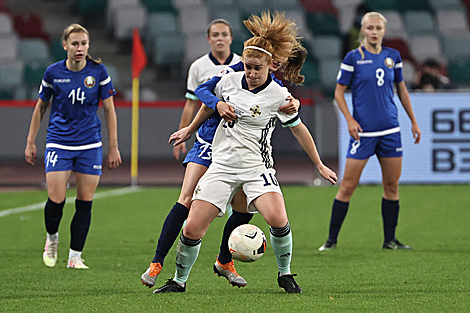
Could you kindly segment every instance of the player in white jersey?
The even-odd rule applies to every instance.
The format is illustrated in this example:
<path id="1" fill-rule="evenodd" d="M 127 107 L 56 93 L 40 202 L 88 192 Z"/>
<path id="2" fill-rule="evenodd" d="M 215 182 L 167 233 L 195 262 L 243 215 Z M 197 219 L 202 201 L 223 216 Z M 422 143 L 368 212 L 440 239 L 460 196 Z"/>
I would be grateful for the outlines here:
<path id="1" fill-rule="evenodd" d="M 218 113 L 214 113 L 199 127 L 196 140 L 193 147 L 188 153 L 183 163 L 186 168 L 185 174 L 179 198 L 168 214 L 162 228 L 154 257 L 148 268 L 141 276 L 141 282 L 148 287 L 153 287 L 164 263 L 165 257 L 180 233 L 182 226 L 188 215 L 191 203 L 191 199 L 197 182 L 211 164 L 212 156 L 212 143 L 213 137 L 220 120 Z M 183 111 L 179 128 L 187 126 L 199 107 L 199 98 L 193 93 L 198 84 L 202 84 L 227 67 L 227 65 L 238 66 L 240 57 L 230 51 L 230 44 L 232 40 L 232 33 L 230 24 L 226 20 L 216 19 L 209 24 L 207 32 L 207 39 L 211 47 L 211 52 L 195 61 L 190 68 L 188 78 L 187 100 Z M 247 285 L 244 279 L 237 274 L 233 267 L 229 267 L 233 271 L 225 270 L 230 265 L 222 265 L 221 273 L 234 285 L 241 286 Z M 232 202 L 233 206 L 240 206 L 240 210 L 246 207 L 245 195 L 241 192 Z M 239 213 L 235 225 L 248 223 L 252 219 L 252 214 L 245 214 Z M 285 111 L 297 111 L 298 100 L 293 99 L 280 110 Z M 281 33 L 287 34 L 283 39 L 289 45 L 295 39 L 290 28 Z M 184 147 L 176 146 L 174 150 L 174 156 L 177 160 L 181 152 L 187 152 Z M 287 60 L 278 61 L 273 71 Z M 271 28 L 272 20 L 263 27 Z M 221 246 L 226 246 L 223 238 Z"/>
<path id="2" fill-rule="evenodd" d="M 344 59 L 338 75 L 335 98 L 341 111 L 347 120 L 349 133 L 351 135 L 344 175 L 334 201 L 332 209 L 328 241 L 318 249 L 324 251 L 335 249 L 339 232 L 349 207 L 349 202 L 358 183 L 363 169 L 370 157 L 376 153 L 382 169 L 383 184 L 382 213 L 384 233 L 383 249 L 410 249 L 412 248 L 399 242 L 395 237 L 399 208 L 399 195 L 398 190 L 402 164 L 402 147 L 397 115 L 397 108 L 393 99 L 393 85 L 396 86 L 398 96 L 412 124 L 411 130 L 417 145 L 420 141 L 421 132 L 414 115 L 408 92 L 403 80 L 401 56 L 397 50 L 381 46 L 385 31 L 386 18 L 381 14 L 376 12 L 369 12 L 363 16 L 361 31 L 363 37 L 359 48 L 349 52 Z M 353 106 L 353 115 L 349 112 L 344 95 L 348 85 L 351 89 Z"/>
<path id="3" fill-rule="evenodd" d="M 57 263 L 58 232 L 66 197 L 67 182 L 72 172 L 75 172 L 77 189 L 75 205 L 76 210 L 70 227 L 71 237 L 69 256 L 67 268 L 88 269 L 81 256 L 90 225 L 91 217 L 92 200 L 100 179 L 103 157 L 101 138 L 101 122 L 97 115 L 98 103 L 102 99 L 109 139 L 107 162 L 110 169 L 118 167 L 121 161 L 117 137 L 117 120 L 113 100 L 115 92 L 110 77 L 100 60 L 93 60 L 88 53 L 89 45 L 89 32 L 80 24 L 72 24 L 64 30 L 62 44 L 67 53 L 67 58 L 48 67 L 44 75 L 39 92 L 39 98 L 33 113 L 25 151 L 25 160 L 33 166 L 36 158 L 36 149 L 35 140 L 42 120 L 49 104 L 51 107 L 45 153 L 46 178 L 48 197 L 45 207 L 45 220 L 47 235 L 43 256 L 45 266 L 52 267 Z"/>
<path id="4" fill-rule="evenodd" d="M 229 22 L 223 19 L 216 19 L 209 24 L 207 30 L 207 38 L 208 42 L 211 47 L 211 51 L 207 54 L 194 61 L 190 66 L 187 79 L 186 102 L 182 114 L 180 122 L 179 129 L 188 126 L 195 114 L 199 108 L 200 101 L 194 93 L 196 87 L 205 82 L 220 72 L 228 66 L 236 64 L 240 61 L 240 57 L 229 49 L 233 39 L 231 26 Z M 180 153 L 187 153 L 186 147 L 184 144 L 173 148 L 174 158 L 179 159 Z M 208 131 L 204 131 L 200 134 L 203 140 L 211 140 L 213 135 Z M 210 135 L 210 139 L 205 137 Z"/>
<path id="5" fill-rule="evenodd" d="M 321 175 L 333 184 L 336 180 L 336 174 L 321 162 L 313 140 L 305 125 L 300 120 L 297 113 L 285 114 L 278 112 L 279 107 L 287 102 L 286 98 L 290 95 L 286 89 L 276 84 L 270 79 L 268 66 L 271 62 L 273 46 L 269 37 L 254 37 L 245 42 L 243 57 L 246 72 L 228 74 L 223 76 L 215 89 L 217 95 L 233 106 L 237 119 L 233 122 L 221 121 L 215 134 L 213 163 L 200 180 L 194 193 L 192 207 L 178 245 L 176 260 L 177 264 L 175 277 L 162 287 L 156 290 L 156 293 L 177 292 L 184 292 L 189 273 L 198 256 L 201 240 L 214 218 L 224 214 L 226 206 L 239 190 L 243 190 L 247 197 L 248 211 L 261 213 L 270 226 L 271 242 L 278 263 L 278 285 L 289 293 L 301 293 L 302 289 L 298 286 L 290 269 L 292 250 L 292 237 L 281 190 L 276 179 L 271 157 L 267 155 L 271 150 L 269 139 L 277 119 L 284 125 L 290 127 L 295 137 L 301 144 L 317 167 Z M 179 142 L 188 138 L 199 123 L 214 110 L 203 105 L 194 122 L 189 126 L 172 135 L 170 139 Z"/>

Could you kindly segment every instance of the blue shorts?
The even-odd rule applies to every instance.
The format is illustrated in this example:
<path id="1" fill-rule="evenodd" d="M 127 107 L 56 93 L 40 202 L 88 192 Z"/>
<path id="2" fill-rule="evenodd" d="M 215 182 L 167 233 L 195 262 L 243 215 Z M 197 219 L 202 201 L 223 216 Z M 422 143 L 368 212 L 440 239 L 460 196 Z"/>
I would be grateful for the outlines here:
<path id="1" fill-rule="evenodd" d="M 102 171 L 103 152 L 102 147 L 98 147 L 90 149 L 74 151 L 55 148 L 46 148 L 44 156 L 45 172 L 60 171 L 67 171 L 72 170 L 80 173 L 94 175 L 101 175 Z"/>
<path id="2" fill-rule="evenodd" d="M 402 157 L 403 155 L 402 147 L 401 136 L 400 132 L 390 134 L 376 137 L 361 137 L 359 141 L 355 141 L 351 136 L 347 154 L 347 158 L 363 160 L 367 159 L 375 154 L 382 157 Z"/>
<path id="3" fill-rule="evenodd" d="M 190 162 L 200 164 L 208 168 L 212 161 L 212 144 L 207 142 L 200 142 L 197 138 L 192 149 L 188 152 L 184 161 L 183 160 L 183 165 L 185 165 Z"/>

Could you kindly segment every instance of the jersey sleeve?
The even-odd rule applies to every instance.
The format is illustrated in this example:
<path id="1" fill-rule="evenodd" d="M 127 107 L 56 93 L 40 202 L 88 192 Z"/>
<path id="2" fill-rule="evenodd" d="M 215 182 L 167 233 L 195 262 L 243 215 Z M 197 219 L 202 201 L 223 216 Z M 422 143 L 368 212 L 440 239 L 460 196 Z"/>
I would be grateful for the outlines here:
<path id="1" fill-rule="evenodd" d="M 298 113 L 298 112 L 290 114 L 286 114 L 279 111 L 278 110 L 275 114 L 281 123 L 282 127 L 292 127 L 297 126 L 300 122 L 300 117 Z M 291 95 L 287 90 L 287 89 L 283 87 L 283 89 L 281 96 L 284 99 L 280 101 L 279 107 L 288 103 L 287 97 L 291 96 Z"/>
<path id="2" fill-rule="evenodd" d="M 340 66 L 340 70 L 339 70 L 337 78 L 337 82 L 343 85 L 349 86 L 352 80 L 352 78 L 354 74 L 354 62 L 353 51 L 350 51 L 345 57 Z"/>
<path id="3" fill-rule="evenodd" d="M 215 87 L 220 80 L 225 75 L 229 73 L 236 72 L 244 70 L 243 62 L 238 62 L 238 63 L 230 66 L 226 68 L 218 74 L 214 76 L 208 81 L 200 85 L 195 89 L 194 93 L 198 99 L 199 99 L 206 105 L 215 111 L 218 102 L 221 101 L 213 92 Z"/>
<path id="4" fill-rule="evenodd" d="M 199 100 L 197 96 L 195 94 L 195 89 L 198 87 L 199 83 L 197 80 L 197 68 L 193 62 L 190 67 L 188 73 L 187 86 L 187 90 L 185 96 L 188 99 L 195 100 Z"/>
<path id="5" fill-rule="evenodd" d="M 226 81 L 226 77 L 224 76 L 220 77 L 219 76 L 219 80 L 215 85 L 212 91 L 215 97 L 219 99 L 222 98 L 222 92 L 223 86 Z M 215 110 L 216 110 L 216 107 L 217 101 L 214 106 L 215 107 L 208 106 Z"/>
<path id="6" fill-rule="evenodd" d="M 50 68 L 47 68 L 44 74 L 39 90 L 39 98 L 44 101 L 49 101 L 51 98 L 53 94 L 53 79 L 51 73 Z"/>
<path id="7" fill-rule="evenodd" d="M 99 95 L 102 100 L 109 98 L 111 96 L 115 96 L 116 92 L 113 86 L 111 78 L 108 73 L 104 65 L 102 65 L 102 69 L 99 81 Z"/>
<path id="8" fill-rule="evenodd" d="M 394 71 L 394 82 L 398 83 L 404 80 L 403 75 L 403 64 L 401 56 L 399 52 L 397 50 L 396 54 L 394 62 L 395 62 Z"/>
<path id="9" fill-rule="evenodd" d="M 221 77 L 219 76 L 214 76 L 208 81 L 198 86 L 195 91 L 195 96 L 199 99 L 206 105 L 211 108 L 211 109 L 216 110 L 216 106 L 218 102 L 220 99 L 216 96 L 213 93 L 213 91 L 219 81 L 220 81 Z"/>

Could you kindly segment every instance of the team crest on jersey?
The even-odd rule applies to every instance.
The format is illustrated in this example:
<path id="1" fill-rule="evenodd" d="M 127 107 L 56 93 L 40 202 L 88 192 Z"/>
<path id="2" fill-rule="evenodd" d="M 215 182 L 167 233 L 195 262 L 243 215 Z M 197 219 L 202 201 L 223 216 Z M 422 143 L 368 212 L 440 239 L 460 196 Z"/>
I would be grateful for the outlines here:
<path id="1" fill-rule="evenodd" d="M 259 105 L 255 105 L 257 106 L 250 108 L 251 113 L 252 115 L 250 116 L 255 117 L 257 115 L 261 115 L 261 111 L 258 109 L 260 109 Z"/>
<path id="2" fill-rule="evenodd" d="M 84 81 L 84 84 L 87 88 L 91 88 L 95 86 L 95 78 L 92 76 L 87 76 Z"/>
<path id="3" fill-rule="evenodd" d="M 389 68 L 393 68 L 395 64 L 392 58 L 388 57 L 387 57 L 384 62 L 387 67 Z"/>

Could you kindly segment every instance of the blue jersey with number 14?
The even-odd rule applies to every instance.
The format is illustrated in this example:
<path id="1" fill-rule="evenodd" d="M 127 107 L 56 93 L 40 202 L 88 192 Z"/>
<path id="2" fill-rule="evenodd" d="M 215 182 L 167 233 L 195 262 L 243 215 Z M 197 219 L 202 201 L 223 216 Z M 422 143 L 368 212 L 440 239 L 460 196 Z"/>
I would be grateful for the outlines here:
<path id="1" fill-rule="evenodd" d="M 66 66 L 66 60 L 62 60 L 49 66 L 44 75 L 39 92 L 39 98 L 46 102 L 52 98 L 51 111 L 49 121 L 48 132 L 46 140 L 47 143 L 55 143 L 67 146 L 80 146 L 101 142 L 101 122 L 97 114 L 100 99 L 103 100 L 116 94 L 110 78 L 104 65 L 100 64 L 96 64 L 88 60 L 86 66 L 80 71 L 76 72 L 69 70 Z"/>
<path id="2" fill-rule="evenodd" d="M 398 51 L 384 46 L 379 54 L 372 54 L 362 47 L 364 54 L 364 59 L 361 55 L 358 49 L 352 50 L 347 54 L 342 63 L 338 75 L 337 82 L 343 85 L 350 86 L 352 95 L 353 113 L 353 117 L 359 124 L 364 132 L 371 132 L 382 131 L 398 127 L 398 117 L 397 108 L 393 99 L 393 84 L 403 81 L 402 68 L 402 60 Z"/>

